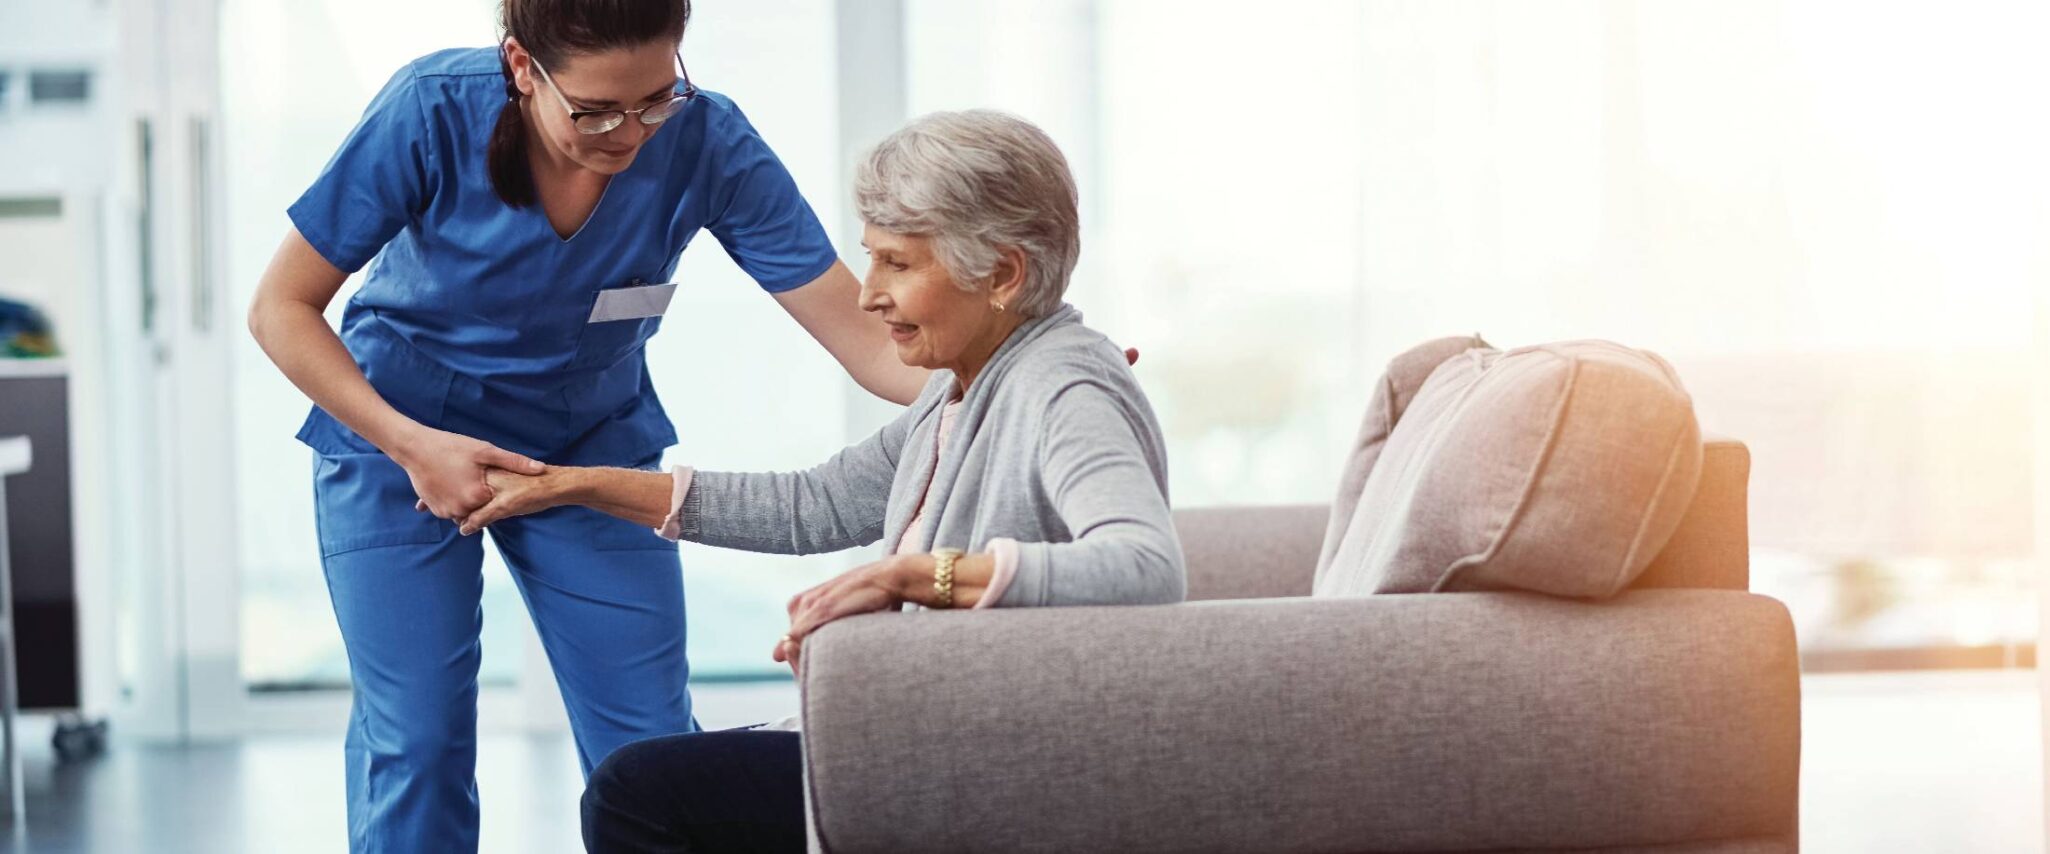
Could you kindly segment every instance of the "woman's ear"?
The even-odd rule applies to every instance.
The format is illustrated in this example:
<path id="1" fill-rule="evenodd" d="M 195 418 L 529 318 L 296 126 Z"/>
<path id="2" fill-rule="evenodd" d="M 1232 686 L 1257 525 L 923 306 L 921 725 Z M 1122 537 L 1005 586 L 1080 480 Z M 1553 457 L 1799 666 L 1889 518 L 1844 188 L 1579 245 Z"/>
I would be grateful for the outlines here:
<path id="1" fill-rule="evenodd" d="M 1017 304 L 1018 298 L 1022 295 L 1029 268 L 1029 262 L 1021 247 L 1014 246 L 1002 246 L 998 248 L 999 257 L 991 275 L 990 296 L 993 304 L 1001 304 L 1008 310 Z"/>
<path id="2" fill-rule="evenodd" d="M 501 46 L 507 65 L 511 72 L 513 82 L 522 94 L 530 96 L 535 93 L 531 56 L 515 38 L 507 37 Z"/>

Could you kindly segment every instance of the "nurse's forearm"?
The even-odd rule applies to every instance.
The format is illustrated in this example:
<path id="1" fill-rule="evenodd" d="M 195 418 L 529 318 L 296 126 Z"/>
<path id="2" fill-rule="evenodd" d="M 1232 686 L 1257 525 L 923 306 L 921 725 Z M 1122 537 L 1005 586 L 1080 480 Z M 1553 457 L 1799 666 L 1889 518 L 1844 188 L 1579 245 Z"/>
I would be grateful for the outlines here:
<path id="1" fill-rule="evenodd" d="M 669 514 L 674 484 L 673 476 L 668 472 L 602 467 L 552 467 L 544 477 L 557 480 L 558 503 L 578 504 L 650 528 L 659 528 Z"/>
<path id="2" fill-rule="evenodd" d="M 374 389 L 323 314 L 349 274 L 334 267 L 294 229 L 288 232 L 261 278 L 248 315 L 248 326 L 254 339 L 291 382 L 329 414 L 394 458 L 401 459 L 427 430 L 389 405 Z"/>
<path id="3" fill-rule="evenodd" d="M 888 326 L 860 308 L 860 283 L 845 265 L 837 262 L 822 275 L 802 287 L 775 294 L 780 305 L 839 362 L 857 384 L 878 397 L 903 405 L 915 400 L 930 376 L 927 370 L 906 365 L 897 357 L 895 345 L 888 336 Z"/>
<path id="4" fill-rule="evenodd" d="M 257 342 L 289 380 L 325 411 L 395 459 L 403 459 L 411 449 L 411 442 L 421 431 L 420 425 L 395 409 L 375 391 L 322 313 L 309 304 L 288 299 L 259 305 L 251 313 L 250 329 Z"/>
<path id="5" fill-rule="evenodd" d="M 850 369 L 850 375 L 867 390 L 886 400 L 906 406 L 916 399 L 923 390 L 931 375 L 929 370 L 904 364 L 898 357 L 894 345 L 885 336 L 870 357 L 870 365 L 866 370 Z"/>

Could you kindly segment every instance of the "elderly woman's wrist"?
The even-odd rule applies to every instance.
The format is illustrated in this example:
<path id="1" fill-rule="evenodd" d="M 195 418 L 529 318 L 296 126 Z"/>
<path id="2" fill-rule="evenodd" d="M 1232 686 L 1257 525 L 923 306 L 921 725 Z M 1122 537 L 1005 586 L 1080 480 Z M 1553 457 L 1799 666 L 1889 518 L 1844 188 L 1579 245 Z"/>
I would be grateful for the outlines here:
<path id="1" fill-rule="evenodd" d="M 934 572 L 934 558 L 928 553 L 911 553 L 896 556 L 879 568 L 878 584 L 900 601 L 923 602 L 930 598 Z"/>
<path id="2" fill-rule="evenodd" d="M 551 466 L 539 477 L 542 496 L 550 507 L 568 504 L 585 504 L 592 497 L 593 491 L 590 475 L 592 469 L 581 467 Z"/>

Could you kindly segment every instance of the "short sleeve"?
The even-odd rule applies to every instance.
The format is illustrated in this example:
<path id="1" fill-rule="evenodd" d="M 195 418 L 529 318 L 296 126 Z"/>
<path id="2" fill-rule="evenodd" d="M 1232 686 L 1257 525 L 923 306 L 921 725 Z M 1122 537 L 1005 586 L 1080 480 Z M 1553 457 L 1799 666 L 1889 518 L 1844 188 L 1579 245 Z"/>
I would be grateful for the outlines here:
<path id="1" fill-rule="evenodd" d="M 774 293 L 791 290 L 815 280 L 837 262 L 837 255 L 815 213 L 799 192 L 792 176 L 739 110 L 726 104 L 727 115 L 715 120 L 712 132 L 719 138 L 712 149 L 720 153 L 714 168 L 718 183 L 712 195 L 711 213 L 706 226 L 737 264 L 765 290 Z"/>
<path id="2" fill-rule="evenodd" d="M 289 217 L 307 242 L 336 268 L 354 273 L 376 255 L 428 202 L 429 172 L 435 164 L 414 67 L 401 68 L 372 100 L 360 120 L 316 180 L 288 210 Z"/>

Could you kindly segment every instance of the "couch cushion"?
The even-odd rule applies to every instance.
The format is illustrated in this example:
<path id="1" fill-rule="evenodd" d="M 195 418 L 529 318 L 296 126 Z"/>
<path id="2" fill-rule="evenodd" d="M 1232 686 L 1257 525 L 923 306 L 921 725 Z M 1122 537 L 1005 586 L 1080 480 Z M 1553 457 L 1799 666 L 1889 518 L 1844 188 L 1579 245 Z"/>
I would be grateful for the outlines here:
<path id="1" fill-rule="evenodd" d="M 1337 496 L 1333 501 L 1317 565 L 1319 577 L 1330 563 L 1338 546 L 1345 538 L 1364 485 L 1395 425 L 1410 402 L 1435 369 L 1446 361 L 1468 350 L 1488 348 L 1488 344 L 1477 335 L 1436 338 L 1411 348 L 1392 359 L 1374 389 L 1359 431 L 1342 472 Z"/>
<path id="2" fill-rule="evenodd" d="M 1665 545 L 1692 499 L 1700 472 L 1702 448 L 1691 402 L 1669 365 L 1653 354 L 1602 341 L 1578 341 L 1501 351 L 1470 349 L 1436 366 L 1389 430 L 1336 543 L 1327 543 L 1313 591 L 1319 596 L 1513 589 L 1576 597 L 1606 597 L 1625 589 Z"/>

